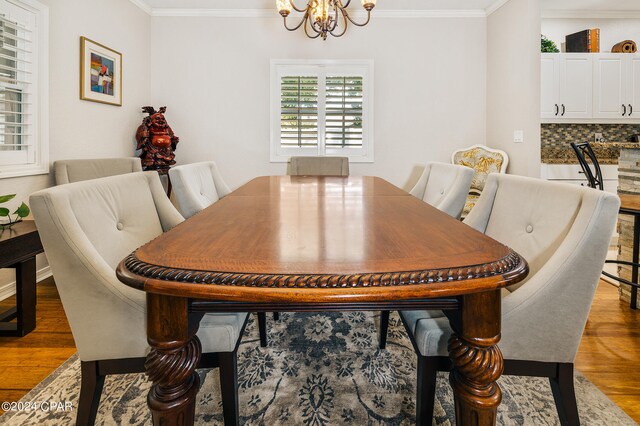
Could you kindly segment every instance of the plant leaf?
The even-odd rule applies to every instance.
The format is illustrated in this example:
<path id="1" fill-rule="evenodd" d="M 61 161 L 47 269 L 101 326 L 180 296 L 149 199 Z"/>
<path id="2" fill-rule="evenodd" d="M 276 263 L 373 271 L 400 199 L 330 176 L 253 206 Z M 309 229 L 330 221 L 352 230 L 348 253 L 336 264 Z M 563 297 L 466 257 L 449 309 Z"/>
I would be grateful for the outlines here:
<path id="1" fill-rule="evenodd" d="M 9 209 L 5 208 L 0 208 L 0 217 L 5 217 L 9 216 Z"/>
<path id="2" fill-rule="evenodd" d="M 30 212 L 30 211 L 29 207 L 23 202 L 20 206 L 14 213 L 15 214 L 17 214 L 20 218 L 24 218 L 28 216 Z"/>
<path id="3" fill-rule="evenodd" d="M 12 199 L 17 195 L 15 194 L 12 194 L 8 195 L 4 195 L 0 196 L 0 203 L 4 203 Z"/>

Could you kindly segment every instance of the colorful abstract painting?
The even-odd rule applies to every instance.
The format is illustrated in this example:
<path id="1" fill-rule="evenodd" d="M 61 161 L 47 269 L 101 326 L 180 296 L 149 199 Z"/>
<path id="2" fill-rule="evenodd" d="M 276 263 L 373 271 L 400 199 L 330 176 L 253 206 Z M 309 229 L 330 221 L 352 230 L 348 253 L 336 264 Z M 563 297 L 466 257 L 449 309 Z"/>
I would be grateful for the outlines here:
<path id="1" fill-rule="evenodd" d="M 108 47 L 84 37 L 80 37 L 81 44 L 80 73 L 80 99 L 95 102 L 118 106 L 122 106 L 122 54 Z"/>
<path id="2" fill-rule="evenodd" d="M 91 55 L 91 92 L 100 93 L 111 96 L 114 96 L 115 77 L 114 70 L 114 60 L 109 58 L 92 52 Z"/>

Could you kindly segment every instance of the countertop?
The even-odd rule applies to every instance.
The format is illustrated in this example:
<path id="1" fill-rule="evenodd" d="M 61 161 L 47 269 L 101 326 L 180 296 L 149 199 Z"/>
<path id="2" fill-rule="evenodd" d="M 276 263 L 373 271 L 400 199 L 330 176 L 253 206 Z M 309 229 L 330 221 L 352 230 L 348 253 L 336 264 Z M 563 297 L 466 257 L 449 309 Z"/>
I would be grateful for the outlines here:
<path id="1" fill-rule="evenodd" d="M 618 159 L 621 149 L 640 149 L 640 143 L 634 142 L 592 142 L 591 145 L 601 165 L 614 165 L 618 164 Z M 567 143 L 566 147 L 550 147 L 542 148 L 541 153 L 542 163 L 551 164 L 579 164 L 575 153 L 569 144 Z"/>

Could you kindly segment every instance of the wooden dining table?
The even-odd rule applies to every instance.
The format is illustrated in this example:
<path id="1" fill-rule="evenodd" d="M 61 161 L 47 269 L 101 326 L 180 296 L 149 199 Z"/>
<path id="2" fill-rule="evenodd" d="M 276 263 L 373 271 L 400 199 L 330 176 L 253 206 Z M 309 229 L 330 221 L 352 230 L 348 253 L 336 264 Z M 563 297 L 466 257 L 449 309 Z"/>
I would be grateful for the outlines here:
<path id="1" fill-rule="evenodd" d="M 119 264 L 116 275 L 122 282 L 147 293 L 147 334 L 151 350 L 148 356 L 147 372 L 153 384 L 147 399 L 155 425 L 193 424 L 199 380 L 195 370 L 201 355 L 196 334 L 200 320 L 206 312 L 273 312 L 434 309 L 445 310 L 455 334 L 448 343 L 454 368 L 450 376 L 455 398 L 457 425 L 494 425 L 502 394 L 496 382 L 503 370 L 503 360 L 498 345 L 501 327 L 501 289 L 524 279 L 529 271 L 526 261 L 511 249 L 378 177 L 299 177 L 277 176 L 256 178 L 206 209 L 138 249 Z"/>

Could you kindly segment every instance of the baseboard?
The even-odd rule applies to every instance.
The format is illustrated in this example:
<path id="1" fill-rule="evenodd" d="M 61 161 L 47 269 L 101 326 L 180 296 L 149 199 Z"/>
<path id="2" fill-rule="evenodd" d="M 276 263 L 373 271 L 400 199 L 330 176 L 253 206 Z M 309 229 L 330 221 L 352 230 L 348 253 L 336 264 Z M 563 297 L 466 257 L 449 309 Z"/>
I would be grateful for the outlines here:
<path id="1" fill-rule="evenodd" d="M 15 293 L 15 286 L 16 282 L 14 281 L 1 286 L 0 287 L 0 300 L 3 300 L 14 295 Z M 53 275 L 52 274 L 49 266 L 47 266 L 37 271 L 36 276 L 36 281 L 39 282 Z"/>

